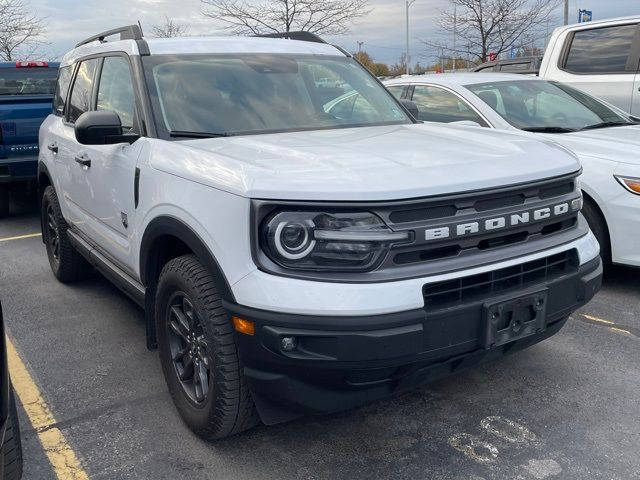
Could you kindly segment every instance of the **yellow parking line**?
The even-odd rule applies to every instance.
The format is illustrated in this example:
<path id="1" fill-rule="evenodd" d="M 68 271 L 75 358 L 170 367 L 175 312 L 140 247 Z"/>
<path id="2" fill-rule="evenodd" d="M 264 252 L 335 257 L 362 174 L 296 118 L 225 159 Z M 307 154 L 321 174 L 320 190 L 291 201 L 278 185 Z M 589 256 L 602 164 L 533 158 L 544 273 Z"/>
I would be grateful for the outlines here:
<path id="1" fill-rule="evenodd" d="M 596 322 L 602 323 L 608 325 L 613 325 L 616 323 L 615 322 L 588 315 L 584 314 L 582 314 L 582 316 L 589 320 Z"/>
<path id="2" fill-rule="evenodd" d="M 76 455 L 60 430 L 56 426 L 56 419 L 43 398 L 37 386 L 17 352 L 11 340 L 7 337 L 7 352 L 10 374 L 13 386 L 27 414 L 32 425 L 36 431 L 41 444 L 50 462 L 58 480 L 88 480 L 88 475 L 82 467 Z"/>
<path id="3" fill-rule="evenodd" d="M 29 234 L 18 236 L 2 238 L 0 238 L 0 242 L 5 242 L 24 239 L 33 238 L 41 236 L 41 233 L 32 233 L 34 234 Z"/>
<path id="4" fill-rule="evenodd" d="M 612 331 L 619 333 L 624 333 L 622 334 L 633 336 L 633 333 L 628 330 L 623 329 L 614 327 L 612 327 L 608 328 Z"/>

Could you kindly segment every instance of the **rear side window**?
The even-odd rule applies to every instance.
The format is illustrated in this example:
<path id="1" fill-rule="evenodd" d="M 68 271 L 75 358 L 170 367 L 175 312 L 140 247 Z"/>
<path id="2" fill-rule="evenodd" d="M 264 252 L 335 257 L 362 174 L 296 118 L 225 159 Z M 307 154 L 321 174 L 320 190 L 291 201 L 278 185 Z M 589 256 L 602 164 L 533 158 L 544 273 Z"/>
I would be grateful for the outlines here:
<path id="1" fill-rule="evenodd" d="M 55 68 L 41 67 L 33 67 L 19 68 L 11 67 L 9 68 L 0 68 L 0 96 L 19 95 L 53 95 L 55 88 L 57 71 Z"/>
<path id="2" fill-rule="evenodd" d="M 528 62 L 524 62 L 526 63 L 510 63 L 501 65 L 500 70 L 502 72 L 514 72 L 525 71 L 531 68 L 532 68 L 530 63 Z"/>
<path id="3" fill-rule="evenodd" d="M 472 121 L 486 127 L 486 122 L 467 104 L 456 95 L 448 91 L 438 87 L 417 85 L 414 90 L 412 100 L 418 108 L 419 113 L 418 119 L 424 121 L 446 123 L 461 121 Z"/>
<path id="4" fill-rule="evenodd" d="M 68 122 L 73 123 L 84 113 L 90 110 L 92 105 L 92 87 L 96 70 L 98 63 L 98 59 L 91 59 L 82 62 L 79 67 L 72 90 L 68 112 Z"/>
<path id="5" fill-rule="evenodd" d="M 598 74 L 636 72 L 636 66 L 627 66 L 634 38 L 637 28 L 637 24 L 633 24 L 579 31 L 575 32 L 564 66 L 566 71 L 583 74 Z"/>
<path id="6" fill-rule="evenodd" d="M 72 70 L 70 66 L 60 68 L 54 99 L 54 111 L 57 116 L 62 116 L 65 107 L 67 95 L 71 79 Z"/>

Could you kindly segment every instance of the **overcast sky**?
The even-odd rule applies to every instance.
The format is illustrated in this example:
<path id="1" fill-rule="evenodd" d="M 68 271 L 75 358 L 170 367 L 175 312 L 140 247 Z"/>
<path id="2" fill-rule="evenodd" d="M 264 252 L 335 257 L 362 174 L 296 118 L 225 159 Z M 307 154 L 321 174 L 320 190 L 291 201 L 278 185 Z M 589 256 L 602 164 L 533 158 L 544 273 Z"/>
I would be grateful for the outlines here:
<path id="1" fill-rule="evenodd" d="M 223 34 L 222 24 L 201 14 L 201 0 L 29 0 L 33 9 L 47 20 L 48 54 L 60 57 L 78 41 L 91 35 L 118 26 L 134 23 L 139 19 L 148 35 L 153 24 L 162 24 L 166 14 L 178 22 L 189 25 L 189 34 Z M 363 48 L 378 61 L 389 63 L 397 61 L 404 49 L 405 22 L 404 17 L 404 0 L 369 0 L 372 11 L 367 17 L 354 24 L 349 34 L 329 39 L 352 52 L 357 51 L 357 41 L 365 42 Z M 437 35 L 436 20 L 440 12 L 448 6 L 448 0 L 418 0 L 411 6 L 410 35 L 412 63 L 417 59 L 427 63 L 431 62 L 433 53 L 426 51 L 420 40 Z M 579 8 L 593 9 L 594 19 L 640 14 L 640 0 L 570 0 L 571 15 L 572 21 L 577 21 L 577 12 Z M 550 22 L 550 30 L 562 23 L 562 9 L 558 8 L 556 17 Z"/>

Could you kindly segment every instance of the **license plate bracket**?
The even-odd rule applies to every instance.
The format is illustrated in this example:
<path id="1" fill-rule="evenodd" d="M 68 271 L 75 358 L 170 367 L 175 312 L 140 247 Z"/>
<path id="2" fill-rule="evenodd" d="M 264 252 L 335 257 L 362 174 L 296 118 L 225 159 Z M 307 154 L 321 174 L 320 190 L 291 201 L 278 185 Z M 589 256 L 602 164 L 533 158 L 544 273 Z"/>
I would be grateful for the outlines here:
<path id="1" fill-rule="evenodd" d="M 547 291 L 543 290 L 507 300 L 491 303 L 487 302 L 483 306 L 483 317 L 484 321 L 483 336 L 480 341 L 483 348 L 490 349 L 544 331 L 546 326 Z"/>

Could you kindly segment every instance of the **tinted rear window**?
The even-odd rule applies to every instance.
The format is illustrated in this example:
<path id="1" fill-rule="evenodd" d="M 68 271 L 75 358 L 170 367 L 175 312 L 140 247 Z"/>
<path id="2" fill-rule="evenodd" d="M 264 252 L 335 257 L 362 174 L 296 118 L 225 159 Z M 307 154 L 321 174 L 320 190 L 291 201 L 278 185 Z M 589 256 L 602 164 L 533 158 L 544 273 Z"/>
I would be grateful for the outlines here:
<path id="1" fill-rule="evenodd" d="M 590 74 L 623 73 L 627 71 L 627 64 L 637 26 L 633 24 L 579 31 L 575 32 L 565 64 L 565 69 L 570 72 Z M 635 68 L 630 70 L 635 72 Z"/>
<path id="2" fill-rule="evenodd" d="M 46 68 L 31 67 L 29 68 L 0 68 L 0 95 L 53 95 L 55 91 L 57 72 L 57 68 Z"/>

